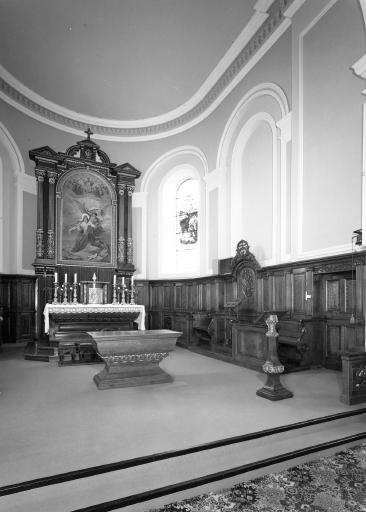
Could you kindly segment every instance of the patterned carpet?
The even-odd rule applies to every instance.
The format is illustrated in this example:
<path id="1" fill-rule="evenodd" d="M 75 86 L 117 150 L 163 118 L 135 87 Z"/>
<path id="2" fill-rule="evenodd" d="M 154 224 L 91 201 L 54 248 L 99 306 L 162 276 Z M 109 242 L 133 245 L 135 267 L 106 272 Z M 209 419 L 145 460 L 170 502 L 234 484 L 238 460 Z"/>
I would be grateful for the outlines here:
<path id="1" fill-rule="evenodd" d="M 277 474 L 272 474 L 219 491 L 203 495 L 180 502 L 171 504 L 159 509 L 150 510 L 149 512 L 275 512 L 322 512 L 326 511 L 333 512 L 362 512 L 366 511 L 366 443 L 356 447 L 348 449 L 331 456 L 297 466 Z"/>

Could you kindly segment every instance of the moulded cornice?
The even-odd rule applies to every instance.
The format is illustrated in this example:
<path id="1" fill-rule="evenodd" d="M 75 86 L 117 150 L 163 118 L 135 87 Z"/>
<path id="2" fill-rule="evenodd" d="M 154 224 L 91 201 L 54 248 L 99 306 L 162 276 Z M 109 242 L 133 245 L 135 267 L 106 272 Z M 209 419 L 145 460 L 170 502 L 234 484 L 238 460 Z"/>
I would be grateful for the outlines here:
<path id="1" fill-rule="evenodd" d="M 307 0 L 296 0 L 290 4 L 288 7 L 283 10 L 283 14 L 288 18 L 292 18 L 293 16 L 299 9 Z"/>
<path id="2" fill-rule="evenodd" d="M 273 4 L 274 0 L 258 0 L 254 6 L 253 5 L 253 9 L 259 12 L 263 12 L 266 13 L 270 6 Z"/>
<path id="3" fill-rule="evenodd" d="M 357 75 L 364 79 L 366 79 L 366 55 L 365 55 L 357 61 L 352 67 L 352 68 Z"/>
<path id="4" fill-rule="evenodd" d="M 284 17 L 282 13 L 283 9 L 302 0 L 281 0 L 276 13 L 270 15 L 261 11 L 267 9 L 272 4 L 274 0 L 258 0 L 255 8 L 255 12 L 251 19 L 215 69 L 193 97 L 182 106 L 164 115 L 140 120 L 126 120 L 104 119 L 85 115 L 69 110 L 43 98 L 21 83 L 0 65 L 0 97 L 19 110 L 44 123 L 71 133 L 79 134 L 91 126 L 95 139 L 99 139 L 115 141 L 137 141 L 161 138 L 181 132 L 200 122 L 214 110 L 280 36 L 288 26 L 289 20 Z"/>

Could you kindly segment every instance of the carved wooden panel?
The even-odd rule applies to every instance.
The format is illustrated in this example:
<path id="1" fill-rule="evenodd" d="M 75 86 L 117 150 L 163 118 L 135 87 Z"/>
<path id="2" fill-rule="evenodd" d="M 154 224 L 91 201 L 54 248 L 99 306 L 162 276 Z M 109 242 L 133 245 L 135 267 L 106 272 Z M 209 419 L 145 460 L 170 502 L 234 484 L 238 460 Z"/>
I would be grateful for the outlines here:
<path id="1" fill-rule="evenodd" d="M 155 311 L 157 312 L 150 312 L 148 316 L 148 319 L 149 329 L 155 330 L 153 329 L 159 329 L 163 328 L 164 321 L 163 316 L 159 311 Z"/>
<path id="2" fill-rule="evenodd" d="M 174 309 L 179 310 L 181 310 L 183 306 L 182 301 L 183 290 L 183 286 L 181 285 L 175 285 L 174 290 Z"/>
<path id="3" fill-rule="evenodd" d="M 168 285 L 163 285 L 162 290 L 163 288 L 163 307 L 164 309 L 168 309 L 172 306 L 170 304 L 171 294 L 171 286 L 170 284 Z"/>
<path id="4" fill-rule="evenodd" d="M 306 314 L 305 303 L 306 281 L 306 274 L 305 269 L 295 269 L 293 272 L 293 313 L 298 314 Z"/>
<path id="5" fill-rule="evenodd" d="M 20 318 L 20 329 L 18 330 L 19 334 L 18 335 L 18 339 L 25 340 L 30 340 L 32 337 L 32 321 L 31 314 L 29 313 L 21 313 Z"/>
<path id="6" fill-rule="evenodd" d="M 333 356 L 337 354 L 337 352 L 343 348 L 345 348 L 341 346 L 341 325 L 326 325 L 326 356 Z"/>
<path id="7" fill-rule="evenodd" d="M 152 285 L 151 290 L 151 307 L 154 308 L 159 308 L 159 286 L 157 285 Z"/>
<path id="8" fill-rule="evenodd" d="M 188 310 L 192 310 L 193 308 L 193 284 L 189 283 L 187 283 L 186 286 L 186 306 Z"/>
<path id="9" fill-rule="evenodd" d="M 35 320 L 36 316 L 35 307 L 35 290 L 36 276 L 7 275 L 3 274 L 0 278 L 1 302 L 0 307 L 3 312 L 2 333 L 3 343 L 12 343 L 28 341 L 32 341 L 34 337 Z"/>
<path id="10" fill-rule="evenodd" d="M 205 309 L 210 310 L 212 309 L 212 304 L 211 297 L 212 299 L 211 292 L 211 287 L 212 287 L 211 283 L 207 283 L 205 287 L 206 291 L 206 302 Z"/>
<path id="11" fill-rule="evenodd" d="M 274 298 L 274 309 L 278 310 L 282 310 L 286 309 L 285 298 L 285 276 L 282 274 L 275 274 L 273 280 L 273 284 L 274 288 L 273 292 Z"/>
<path id="12" fill-rule="evenodd" d="M 174 331 L 178 331 L 183 333 L 181 337 L 178 339 L 187 340 L 189 339 L 189 324 L 186 318 L 174 316 L 173 322 L 174 324 Z"/>
<path id="13" fill-rule="evenodd" d="M 326 311 L 330 313 L 340 312 L 340 279 L 336 280 L 328 280 L 326 284 Z"/>
<path id="14" fill-rule="evenodd" d="M 149 286 L 148 282 L 135 282 L 135 285 L 137 293 L 135 300 L 136 304 L 140 304 L 145 306 L 145 309 L 148 309 L 150 305 L 149 302 Z"/>
<path id="15" fill-rule="evenodd" d="M 346 280 L 345 291 L 345 309 L 346 313 L 350 313 L 351 314 L 356 312 L 356 280 L 354 279 L 348 279 Z"/>
<path id="16" fill-rule="evenodd" d="M 269 277 L 267 276 L 262 276 L 262 300 L 263 300 L 262 304 L 263 310 L 268 310 L 270 309 L 269 290 Z"/>
<path id="17" fill-rule="evenodd" d="M 207 286 L 207 283 L 204 282 L 199 284 L 200 295 L 198 296 L 200 297 L 199 308 L 201 310 L 207 310 L 207 294 L 206 290 Z"/>
<path id="18" fill-rule="evenodd" d="M 245 367 L 257 370 L 258 371 L 262 371 L 262 366 L 265 362 L 267 354 L 267 349 L 266 328 L 256 327 L 249 325 L 239 325 L 233 324 L 232 332 L 233 340 L 233 356 L 234 360 L 241 363 Z"/>
<path id="19" fill-rule="evenodd" d="M 31 309 L 33 300 L 32 294 L 32 290 L 31 286 L 29 282 L 20 282 L 20 293 L 18 297 L 18 299 L 20 302 L 19 306 L 21 306 L 23 310 L 27 309 Z"/>

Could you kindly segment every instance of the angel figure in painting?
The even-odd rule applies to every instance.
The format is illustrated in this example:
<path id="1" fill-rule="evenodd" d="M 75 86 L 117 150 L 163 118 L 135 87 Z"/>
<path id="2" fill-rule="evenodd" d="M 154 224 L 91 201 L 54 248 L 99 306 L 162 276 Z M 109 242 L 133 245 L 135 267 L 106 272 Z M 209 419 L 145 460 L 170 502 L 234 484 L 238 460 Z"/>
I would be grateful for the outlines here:
<path id="1" fill-rule="evenodd" d="M 83 216 L 74 224 L 68 229 L 69 233 L 78 232 L 72 249 L 71 250 L 72 253 L 79 252 L 86 248 L 88 245 L 99 248 L 97 243 L 104 232 L 104 229 L 102 224 L 108 208 L 111 204 L 106 204 L 100 208 L 87 208 L 84 203 L 74 199 L 78 206 Z"/>

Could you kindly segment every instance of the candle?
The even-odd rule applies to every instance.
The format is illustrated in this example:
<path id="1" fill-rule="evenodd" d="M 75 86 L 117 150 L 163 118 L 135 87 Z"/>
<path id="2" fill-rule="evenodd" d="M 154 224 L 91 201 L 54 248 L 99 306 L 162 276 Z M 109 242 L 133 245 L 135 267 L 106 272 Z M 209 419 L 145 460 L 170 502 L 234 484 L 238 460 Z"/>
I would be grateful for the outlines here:
<path id="1" fill-rule="evenodd" d="M 65 279 L 64 280 L 66 284 L 67 282 L 67 273 L 65 273 Z"/>
<path id="2" fill-rule="evenodd" d="M 54 282 L 57 283 L 58 281 L 58 274 L 56 271 L 54 274 Z"/>
<path id="3" fill-rule="evenodd" d="M 77 281 L 77 273 L 75 273 L 74 276 L 74 282 L 76 285 Z"/>
<path id="4" fill-rule="evenodd" d="M 113 282 L 115 286 L 116 284 L 116 275 L 114 275 L 114 279 Z"/>
<path id="5" fill-rule="evenodd" d="M 122 282 L 123 286 L 125 283 L 125 279 L 126 278 L 122 277 Z"/>
<path id="6" fill-rule="evenodd" d="M 134 276 L 132 276 L 131 279 L 131 286 L 133 286 L 134 282 Z"/>

